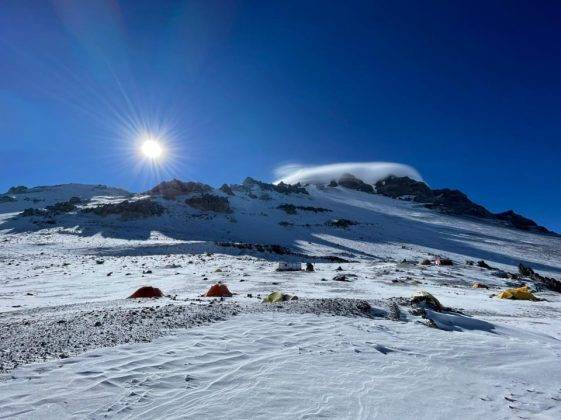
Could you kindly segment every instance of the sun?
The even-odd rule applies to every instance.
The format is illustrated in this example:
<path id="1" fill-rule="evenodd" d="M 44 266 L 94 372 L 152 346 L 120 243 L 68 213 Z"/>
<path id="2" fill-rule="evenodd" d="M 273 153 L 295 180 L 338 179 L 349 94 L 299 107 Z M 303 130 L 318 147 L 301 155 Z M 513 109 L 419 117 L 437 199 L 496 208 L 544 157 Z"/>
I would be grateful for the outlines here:
<path id="1" fill-rule="evenodd" d="M 142 143 L 141 150 L 142 154 L 146 157 L 153 160 L 157 160 L 161 157 L 163 153 L 163 149 L 160 143 L 155 139 L 147 139 Z"/>

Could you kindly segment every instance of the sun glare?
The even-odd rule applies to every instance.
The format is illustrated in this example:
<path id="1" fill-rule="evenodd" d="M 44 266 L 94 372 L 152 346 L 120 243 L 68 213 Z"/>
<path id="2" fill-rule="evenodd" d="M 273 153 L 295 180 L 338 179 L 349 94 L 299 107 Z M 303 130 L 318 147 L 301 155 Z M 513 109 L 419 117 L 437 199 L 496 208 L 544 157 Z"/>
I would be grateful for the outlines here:
<path id="1" fill-rule="evenodd" d="M 141 150 L 142 154 L 147 158 L 155 160 L 160 158 L 163 152 L 163 150 L 160 144 L 157 140 L 151 139 L 147 139 L 142 143 Z"/>

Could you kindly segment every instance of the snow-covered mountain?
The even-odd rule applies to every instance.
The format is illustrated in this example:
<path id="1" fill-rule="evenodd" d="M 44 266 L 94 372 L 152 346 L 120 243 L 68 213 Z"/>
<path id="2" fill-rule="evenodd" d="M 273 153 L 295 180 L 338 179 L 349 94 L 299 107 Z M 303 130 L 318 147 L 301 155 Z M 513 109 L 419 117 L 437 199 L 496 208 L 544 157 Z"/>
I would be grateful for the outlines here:
<path id="1" fill-rule="evenodd" d="M 1 196 L 0 211 L 3 215 L 0 227 L 6 232 L 36 232 L 46 228 L 64 231 L 70 229 L 77 235 L 87 238 L 99 233 L 105 237 L 146 239 L 155 231 L 178 240 L 195 240 L 210 243 L 238 243 L 282 246 L 293 252 L 319 257 L 329 255 L 352 259 L 357 256 L 388 257 L 396 244 L 412 246 L 421 251 L 437 253 L 453 253 L 471 258 L 484 258 L 502 264 L 533 263 L 525 245 L 503 254 L 487 237 L 508 238 L 512 243 L 559 244 L 557 238 L 548 231 L 530 220 L 516 214 L 510 219 L 504 216 L 507 212 L 495 215 L 473 202 L 457 190 L 432 190 L 423 183 L 406 177 L 389 177 L 373 185 L 365 183 L 349 174 L 327 184 L 307 185 L 269 184 L 248 178 L 241 184 L 225 184 L 218 189 L 202 183 L 175 180 L 162 183 L 143 194 L 132 194 L 117 188 L 73 184 L 31 188 L 16 187 Z M 349 245 L 347 241 L 368 244 L 369 253 Z"/>
<path id="2" fill-rule="evenodd" d="M 532 417 L 559 418 L 561 394 L 554 374 L 561 359 L 561 299 L 554 282 L 561 276 L 561 238 L 514 213 L 492 214 L 458 191 L 432 189 L 416 179 L 390 176 L 371 185 L 347 173 L 328 182 L 305 185 L 270 184 L 250 179 L 216 188 L 201 183 L 172 180 L 139 195 L 111 187 L 72 184 L 32 188 L 16 187 L 0 197 L 0 374 L 0 407 L 10 417 L 26 413 L 35 417 L 76 416 L 259 418 L 329 417 L 336 418 Z M 162 289 L 165 298 L 145 301 L 123 299 L 145 284 Z M 497 299 L 502 290 L 527 284 L 535 301 Z M 224 301 L 200 297 L 214 282 L 226 283 L 234 295 Z M 268 305 L 260 301 L 273 290 L 298 296 L 300 300 Z M 314 271 L 276 272 L 279 261 L 314 264 Z M 419 291 L 428 291 L 441 302 L 437 305 L 428 298 L 418 307 Z"/>

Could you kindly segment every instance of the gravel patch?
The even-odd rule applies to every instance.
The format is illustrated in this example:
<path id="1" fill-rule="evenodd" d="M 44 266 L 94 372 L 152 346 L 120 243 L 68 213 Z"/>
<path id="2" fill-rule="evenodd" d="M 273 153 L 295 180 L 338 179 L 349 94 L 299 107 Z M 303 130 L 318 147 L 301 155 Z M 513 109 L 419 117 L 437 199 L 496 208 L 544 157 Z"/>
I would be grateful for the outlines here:
<path id="1" fill-rule="evenodd" d="M 379 317 L 392 319 L 391 304 L 383 301 L 376 302 L 376 308 L 364 300 L 334 298 L 332 299 L 303 299 L 275 304 L 257 303 L 241 304 L 234 302 L 223 302 L 219 300 L 169 303 L 161 300 L 150 300 L 145 302 L 117 301 L 101 304 L 72 305 L 38 309 L 0 314 L 0 373 L 6 373 L 20 365 L 70 357 L 97 348 L 110 347 L 130 343 L 148 342 L 181 328 L 190 328 L 228 319 L 242 313 L 260 313 L 273 311 L 295 314 L 310 314 L 355 317 Z"/>

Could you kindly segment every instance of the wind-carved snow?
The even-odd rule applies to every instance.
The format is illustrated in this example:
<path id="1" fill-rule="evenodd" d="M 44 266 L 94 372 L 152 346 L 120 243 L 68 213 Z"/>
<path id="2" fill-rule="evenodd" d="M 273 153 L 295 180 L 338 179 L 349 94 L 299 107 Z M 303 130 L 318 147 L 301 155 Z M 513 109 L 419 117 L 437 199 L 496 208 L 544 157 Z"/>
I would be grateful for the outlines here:
<path id="1" fill-rule="evenodd" d="M 552 338 L 544 334 L 534 334 L 535 339 L 517 335 L 515 330 L 507 329 L 498 334 L 475 328 L 453 334 L 408 323 L 397 323 L 304 315 L 271 314 L 258 317 L 246 315 L 206 327 L 200 327 L 148 344 L 121 346 L 115 349 L 92 351 L 76 358 L 18 369 L 11 381 L 0 384 L 0 405 L 5 416 L 33 416 L 39 418 L 64 418 L 70 415 L 100 418 L 107 416 L 119 418 L 242 418 L 269 419 L 296 418 L 512 418 L 515 414 L 523 417 L 546 413 L 547 418 L 559 418 L 561 392 L 554 378 L 548 381 L 543 375 L 549 370 L 553 374 L 559 361 L 559 347 Z"/>

